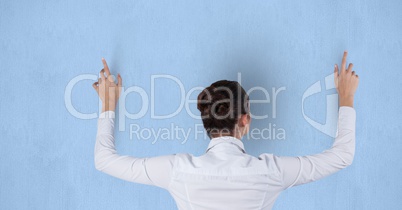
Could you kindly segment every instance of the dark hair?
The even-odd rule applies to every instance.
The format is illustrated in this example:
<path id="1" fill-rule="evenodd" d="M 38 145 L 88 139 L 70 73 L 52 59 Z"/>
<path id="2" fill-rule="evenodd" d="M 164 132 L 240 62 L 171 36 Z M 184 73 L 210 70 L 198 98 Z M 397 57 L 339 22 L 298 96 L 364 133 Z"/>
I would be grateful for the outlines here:
<path id="1" fill-rule="evenodd" d="M 212 84 L 204 89 L 198 96 L 197 108 L 201 113 L 201 117 L 204 127 L 211 139 L 211 132 L 224 130 L 229 132 L 233 134 L 234 129 L 240 115 L 249 113 L 249 105 L 248 103 L 249 97 L 245 91 L 237 81 L 220 80 Z"/>

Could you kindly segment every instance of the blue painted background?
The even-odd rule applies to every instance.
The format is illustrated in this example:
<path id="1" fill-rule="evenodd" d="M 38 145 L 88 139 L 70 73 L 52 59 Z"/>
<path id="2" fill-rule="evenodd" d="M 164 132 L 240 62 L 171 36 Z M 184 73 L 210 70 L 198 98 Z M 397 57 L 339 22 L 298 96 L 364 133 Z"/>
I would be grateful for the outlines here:
<path id="1" fill-rule="evenodd" d="M 140 86 L 149 94 L 151 75 L 168 74 L 181 80 L 186 89 L 197 86 L 207 86 L 216 80 L 225 79 L 236 80 L 238 71 L 242 76 L 242 85 L 247 90 L 257 85 L 268 89 L 286 87 L 277 98 L 277 117 L 252 121 L 252 128 L 263 128 L 270 123 L 286 130 L 285 140 L 244 140 L 247 153 L 255 155 L 266 152 L 282 155 L 304 155 L 320 152 L 330 147 L 332 138 L 315 129 L 303 118 L 301 106 L 302 97 L 307 88 L 332 72 L 334 63 L 340 63 L 343 50 L 349 50 L 348 61 L 353 62 L 360 79 L 360 85 L 356 94 L 355 105 L 357 112 L 357 140 L 355 161 L 352 166 L 323 180 L 289 189 L 279 196 L 274 209 L 398 209 L 402 204 L 400 197 L 402 186 L 400 177 L 402 170 L 401 112 L 402 62 L 402 1 L 357 0 L 327 1 L 211 1 L 75 1 L 0 1 L 0 8 L 0 105 L 1 121 L 0 132 L 0 209 L 176 209 L 175 204 L 168 192 L 154 187 L 121 181 L 94 170 L 93 151 L 97 126 L 96 119 L 85 120 L 76 118 L 67 110 L 64 97 L 67 84 L 75 77 L 84 74 L 96 75 L 102 67 L 101 56 L 106 58 L 113 72 L 122 74 L 125 87 Z M 188 129 L 201 120 L 191 118 L 184 110 L 171 119 L 151 120 L 149 108 L 147 114 L 139 120 L 126 120 L 126 132 L 116 132 L 118 153 L 142 157 L 185 152 L 200 156 L 205 150 L 209 140 L 189 139 L 184 143 L 174 139 L 153 142 L 130 138 L 129 125 L 135 123 L 145 127 L 162 128 L 173 124 Z M 179 105 L 180 94 L 176 83 L 161 79 L 155 86 L 155 114 L 172 113 Z M 72 91 L 72 102 L 76 110 L 83 113 L 98 113 L 98 97 L 90 85 L 95 81 L 85 80 L 76 84 Z M 305 114 L 317 121 L 325 122 L 326 95 L 336 93 L 330 90 L 311 96 L 305 103 Z M 140 95 L 132 94 L 127 97 L 126 105 L 131 114 L 140 111 Z M 255 113 L 270 113 L 271 105 L 256 104 L 251 107 Z M 254 99 L 262 99 L 261 93 L 249 94 Z M 193 103 L 193 113 L 198 113 Z"/>

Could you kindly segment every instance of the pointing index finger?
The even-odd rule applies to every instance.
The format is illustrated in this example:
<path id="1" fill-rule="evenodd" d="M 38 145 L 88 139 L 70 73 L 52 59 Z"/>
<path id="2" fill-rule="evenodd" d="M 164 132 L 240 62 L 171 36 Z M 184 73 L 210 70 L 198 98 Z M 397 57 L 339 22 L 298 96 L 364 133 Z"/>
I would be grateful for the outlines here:
<path id="1" fill-rule="evenodd" d="M 104 64 L 104 69 L 106 73 L 107 77 L 108 76 L 110 75 L 110 71 L 106 62 L 105 58 L 102 58 L 103 66 Z"/>
<path id="2" fill-rule="evenodd" d="M 119 73 L 118 76 L 118 86 L 121 87 L 122 85 L 122 79 Z"/>
<path id="3" fill-rule="evenodd" d="M 342 61 L 341 71 L 345 71 L 346 69 L 346 63 L 347 53 L 348 53 L 345 49 Z"/>

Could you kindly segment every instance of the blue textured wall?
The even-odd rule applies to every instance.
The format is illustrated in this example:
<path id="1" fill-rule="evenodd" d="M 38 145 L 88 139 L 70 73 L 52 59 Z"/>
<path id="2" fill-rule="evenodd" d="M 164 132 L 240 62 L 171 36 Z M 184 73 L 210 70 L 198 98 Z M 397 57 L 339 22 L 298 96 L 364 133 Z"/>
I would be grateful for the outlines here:
<path id="1" fill-rule="evenodd" d="M 97 123 L 96 119 L 78 119 L 68 111 L 65 99 L 66 86 L 74 77 L 85 74 L 96 75 L 102 67 L 101 56 L 107 59 L 113 72 L 120 72 L 127 87 L 138 85 L 150 94 L 151 75 L 168 74 L 180 79 L 186 89 L 197 86 L 206 86 L 218 79 L 236 80 L 240 71 L 245 90 L 258 85 L 267 89 L 286 87 L 277 97 L 277 115 L 274 119 L 271 114 L 272 103 L 265 106 L 259 104 L 251 105 L 255 113 L 269 113 L 269 119 L 252 121 L 252 128 L 262 128 L 270 123 L 285 130 L 287 136 L 282 140 L 245 140 L 246 152 L 255 155 L 266 152 L 282 155 L 304 155 L 320 152 L 331 145 L 332 138 L 316 129 L 302 116 L 302 98 L 308 87 L 320 80 L 323 88 L 324 78 L 332 72 L 334 63 L 340 63 L 343 50 L 349 50 L 349 59 L 361 78 L 355 102 L 357 113 L 357 140 L 355 161 L 352 166 L 325 179 L 285 191 L 276 202 L 275 209 L 398 209 L 402 204 L 400 197 L 402 186 L 400 175 L 402 171 L 401 111 L 402 61 L 402 1 L 357 0 L 347 1 L 211 1 L 80 1 L 0 1 L 0 8 L 0 105 L 1 121 L 0 132 L 0 209 L 176 209 L 175 204 L 168 192 L 154 187 L 121 181 L 98 172 L 94 169 L 93 152 Z M 185 152 L 202 155 L 209 141 L 189 139 L 183 143 L 177 139 L 152 141 L 130 138 L 129 125 L 137 122 L 140 126 L 157 128 L 170 127 L 170 122 L 187 129 L 201 120 L 191 118 L 184 109 L 172 119 L 154 120 L 149 110 L 140 120 L 125 120 L 126 132 L 116 132 L 118 152 L 142 157 Z M 172 113 L 179 105 L 180 93 L 177 85 L 171 80 L 159 80 L 155 87 L 155 114 Z M 90 85 L 95 81 L 83 80 L 75 85 L 71 92 L 73 107 L 82 114 L 98 112 L 98 97 Z M 326 95 L 333 94 L 334 89 L 311 95 L 304 103 L 305 114 L 321 124 L 326 121 Z M 126 99 L 127 110 L 132 113 L 139 112 L 141 100 L 138 94 L 131 94 Z M 249 94 L 254 99 L 262 99 L 261 93 Z M 195 104 L 190 107 L 196 113 Z"/>

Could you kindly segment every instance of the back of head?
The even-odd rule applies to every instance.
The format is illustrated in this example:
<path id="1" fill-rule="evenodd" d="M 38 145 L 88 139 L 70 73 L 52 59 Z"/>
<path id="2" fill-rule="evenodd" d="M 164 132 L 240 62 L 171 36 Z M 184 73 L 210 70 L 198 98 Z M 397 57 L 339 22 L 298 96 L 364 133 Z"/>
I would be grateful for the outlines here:
<path id="1" fill-rule="evenodd" d="M 233 135 L 234 130 L 240 115 L 249 113 L 249 102 L 248 104 L 249 97 L 245 91 L 237 81 L 220 80 L 205 88 L 198 96 L 197 108 L 201 113 L 203 124 L 210 138 L 212 134 L 223 132 L 228 133 Z"/>

